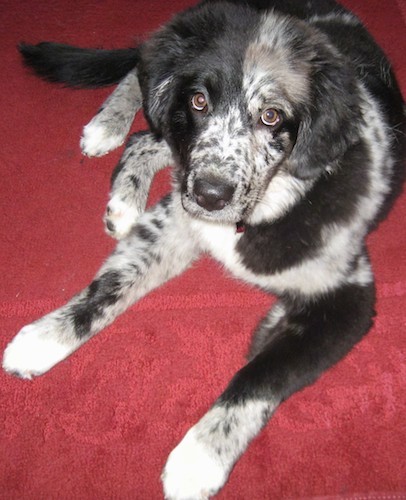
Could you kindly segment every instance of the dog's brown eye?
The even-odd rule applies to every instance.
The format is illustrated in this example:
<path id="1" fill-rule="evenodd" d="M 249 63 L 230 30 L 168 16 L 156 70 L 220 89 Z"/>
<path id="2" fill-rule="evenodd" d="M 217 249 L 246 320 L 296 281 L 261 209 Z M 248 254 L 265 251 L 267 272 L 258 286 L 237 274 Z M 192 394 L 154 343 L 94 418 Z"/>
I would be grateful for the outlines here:
<path id="1" fill-rule="evenodd" d="M 192 108 L 197 111 L 204 112 L 207 110 L 208 104 L 205 95 L 202 93 L 197 93 L 192 97 L 191 102 Z"/>
<path id="2" fill-rule="evenodd" d="M 281 121 L 281 115 L 276 109 L 270 108 L 263 112 L 260 119 L 263 124 L 268 127 L 274 127 L 280 123 Z"/>

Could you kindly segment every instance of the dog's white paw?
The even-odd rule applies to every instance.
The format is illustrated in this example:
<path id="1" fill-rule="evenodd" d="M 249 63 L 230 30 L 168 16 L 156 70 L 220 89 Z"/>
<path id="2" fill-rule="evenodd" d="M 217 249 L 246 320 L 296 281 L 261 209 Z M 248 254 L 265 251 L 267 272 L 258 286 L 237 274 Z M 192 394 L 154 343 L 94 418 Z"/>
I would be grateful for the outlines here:
<path id="1" fill-rule="evenodd" d="M 113 196 L 107 206 L 104 218 L 105 227 L 107 234 L 117 239 L 121 239 L 127 235 L 137 220 L 140 215 L 139 211 L 136 207 L 129 205 L 117 196 Z"/>
<path id="2" fill-rule="evenodd" d="M 124 136 L 113 134 L 106 127 L 101 124 L 93 123 L 93 119 L 89 124 L 84 127 L 80 143 L 81 149 L 84 154 L 90 157 L 98 156 L 102 156 L 122 145 L 126 137 Z"/>
<path id="3" fill-rule="evenodd" d="M 217 458 L 212 456 L 206 446 L 197 439 L 195 429 L 191 428 L 180 443 L 170 454 L 166 464 L 162 475 L 162 479 L 165 498 L 168 500 L 206 500 L 219 491 L 226 481 L 228 476 L 228 473 Z"/>
<path id="4" fill-rule="evenodd" d="M 34 323 L 24 327 L 14 338 L 8 345 L 4 352 L 3 361 L 3 367 L 5 371 L 22 378 L 28 379 L 43 374 L 60 361 L 67 357 L 74 350 L 70 347 L 61 343 L 53 336 L 51 331 L 47 332 L 43 324 Z"/>

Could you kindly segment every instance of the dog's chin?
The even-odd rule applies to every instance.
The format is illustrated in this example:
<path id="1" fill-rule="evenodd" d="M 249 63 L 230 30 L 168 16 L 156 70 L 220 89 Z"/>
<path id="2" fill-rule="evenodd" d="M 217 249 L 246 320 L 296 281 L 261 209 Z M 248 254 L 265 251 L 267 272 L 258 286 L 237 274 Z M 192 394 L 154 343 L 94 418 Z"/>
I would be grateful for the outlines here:
<path id="1" fill-rule="evenodd" d="M 231 204 L 226 206 L 222 209 L 209 211 L 198 205 L 195 201 L 190 199 L 187 195 L 182 195 L 182 205 L 185 211 L 192 217 L 196 219 L 224 224 L 236 224 L 242 221 L 243 217 L 243 210 L 238 210 Z"/>

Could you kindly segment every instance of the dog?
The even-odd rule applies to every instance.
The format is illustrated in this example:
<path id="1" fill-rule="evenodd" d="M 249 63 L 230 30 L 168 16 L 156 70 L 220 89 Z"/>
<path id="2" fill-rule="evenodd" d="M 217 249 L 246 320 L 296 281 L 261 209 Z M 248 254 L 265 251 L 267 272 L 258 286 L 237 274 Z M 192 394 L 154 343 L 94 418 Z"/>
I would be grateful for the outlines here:
<path id="1" fill-rule="evenodd" d="M 84 131 L 81 142 L 83 152 L 91 156 L 102 155 L 124 142 L 136 112 L 142 107 L 150 129 L 132 136 L 113 175 L 111 194 L 105 216 L 106 230 L 120 241 L 91 283 L 67 304 L 22 329 L 4 350 L 3 367 L 7 372 L 28 379 L 42 374 L 73 352 L 151 290 L 183 271 L 204 252 L 210 254 L 237 278 L 278 296 L 278 300 L 255 331 L 246 366 L 237 372 L 208 412 L 190 429 L 169 456 L 162 474 L 164 496 L 169 499 L 205 499 L 217 493 L 224 485 L 234 465 L 282 402 L 295 392 L 316 381 L 322 373 L 345 356 L 373 325 L 375 296 L 374 281 L 366 247 L 366 236 L 387 214 L 401 190 L 404 172 L 406 118 L 404 103 L 389 62 L 355 15 L 331 0 L 207 0 L 179 14 L 138 47 L 120 50 L 91 50 L 50 43 L 20 46 L 25 62 L 42 77 L 71 86 L 92 87 L 119 84 Z M 145 211 L 145 201 L 154 172 L 173 164 L 173 191 L 152 208 Z"/>

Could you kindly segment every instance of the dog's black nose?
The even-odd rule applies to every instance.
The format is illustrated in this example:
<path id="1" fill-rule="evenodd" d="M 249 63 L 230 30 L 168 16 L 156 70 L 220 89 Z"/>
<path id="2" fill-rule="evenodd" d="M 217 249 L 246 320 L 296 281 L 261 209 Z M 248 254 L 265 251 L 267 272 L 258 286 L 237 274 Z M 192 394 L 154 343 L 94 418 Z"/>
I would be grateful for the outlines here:
<path id="1" fill-rule="evenodd" d="M 194 193 L 197 204 L 209 211 L 222 210 L 232 198 L 235 190 L 233 186 L 212 180 L 209 181 L 201 179 L 197 179 L 194 184 Z"/>

